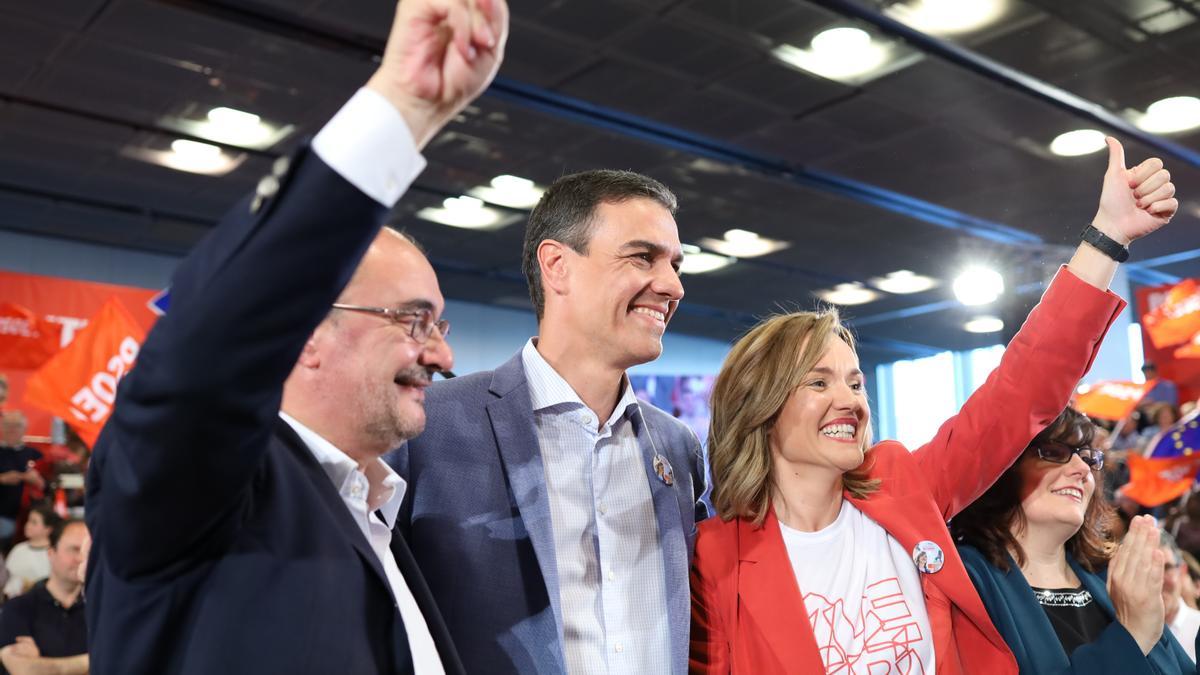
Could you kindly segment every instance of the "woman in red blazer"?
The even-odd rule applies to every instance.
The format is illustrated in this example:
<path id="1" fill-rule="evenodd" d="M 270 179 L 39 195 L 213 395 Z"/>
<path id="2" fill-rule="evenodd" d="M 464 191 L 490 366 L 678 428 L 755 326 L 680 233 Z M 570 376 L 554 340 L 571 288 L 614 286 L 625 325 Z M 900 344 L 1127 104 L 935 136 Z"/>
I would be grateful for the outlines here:
<path id="1" fill-rule="evenodd" d="M 714 385 L 709 450 L 717 517 L 700 524 L 692 573 L 693 613 L 690 664 L 693 673 L 801 673 L 876 674 L 1017 673 L 1015 660 L 989 618 L 957 554 L 945 523 L 985 490 L 1020 455 L 1031 439 L 1063 410 L 1075 385 L 1089 368 L 1105 332 L 1125 303 L 1107 291 L 1122 247 L 1164 225 L 1177 209 L 1173 186 L 1156 158 L 1126 170 L 1121 145 L 1109 138 L 1110 157 L 1097 215 L 1071 261 L 1057 276 L 1006 351 L 999 367 L 931 441 L 913 452 L 890 440 L 871 447 L 868 407 L 853 340 L 834 312 L 783 314 L 760 323 L 732 348 Z"/>

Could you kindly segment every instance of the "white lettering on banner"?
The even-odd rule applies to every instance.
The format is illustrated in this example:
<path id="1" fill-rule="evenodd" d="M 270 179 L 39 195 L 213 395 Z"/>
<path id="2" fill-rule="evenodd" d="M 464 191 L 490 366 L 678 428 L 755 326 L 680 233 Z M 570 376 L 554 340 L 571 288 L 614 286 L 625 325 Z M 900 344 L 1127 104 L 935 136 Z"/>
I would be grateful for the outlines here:
<path id="1" fill-rule="evenodd" d="M 118 353 L 108 360 L 105 370 L 95 373 L 91 378 L 89 383 L 77 391 L 71 399 L 72 406 L 69 411 L 79 420 L 97 423 L 104 421 L 107 417 L 115 400 L 117 385 L 128 369 L 136 360 L 140 344 L 133 338 L 127 335 L 119 345 Z"/>
<path id="2" fill-rule="evenodd" d="M 47 315 L 45 320 L 61 324 L 63 328 L 61 334 L 60 347 L 66 347 L 72 340 L 76 332 L 84 328 L 88 324 L 88 320 L 83 318 L 55 315 Z"/>
<path id="3" fill-rule="evenodd" d="M 40 336 L 40 333 L 36 331 L 26 318 L 16 317 L 0 317 L 0 335 L 8 335 L 29 338 L 36 338 Z"/>
<path id="4" fill-rule="evenodd" d="M 1177 319 L 1192 313 L 1200 312 L 1200 293 L 1195 293 L 1178 302 L 1171 304 L 1162 310 L 1165 319 Z"/>

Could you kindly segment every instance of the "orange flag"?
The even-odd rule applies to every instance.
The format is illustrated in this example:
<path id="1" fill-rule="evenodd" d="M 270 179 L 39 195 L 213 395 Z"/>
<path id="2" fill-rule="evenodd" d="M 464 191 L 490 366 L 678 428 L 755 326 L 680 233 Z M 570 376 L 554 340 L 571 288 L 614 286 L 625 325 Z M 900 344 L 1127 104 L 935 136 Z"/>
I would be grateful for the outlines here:
<path id="1" fill-rule="evenodd" d="M 1195 482 L 1200 463 L 1200 453 L 1189 454 L 1168 458 L 1148 458 L 1131 453 L 1126 457 L 1130 473 L 1130 482 L 1121 488 L 1121 493 L 1144 507 L 1153 507 L 1163 504 L 1181 496 L 1189 490 Z"/>
<path id="2" fill-rule="evenodd" d="M 0 302 L 0 368 L 19 370 L 32 370 L 38 368 L 60 350 L 62 325 L 39 318 L 32 310 L 10 302 Z"/>
<path id="3" fill-rule="evenodd" d="M 1173 354 L 1175 359 L 1187 359 L 1196 358 L 1200 359 L 1200 331 L 1191 339 L 1191 341 L 1175 350 Z"/>
<path id="4" fill-rule="evenodd" d="M 1111 381 L 1101 382 L 1094 385 L 1086 385 L 1079 390 L 1074 407 L 1089 417 L 1116 421 L 1123 420 L 1131 414 L 1146 393 L 1156 384 L 1157 379 L 1141 384 L 1124 381 Z"/>
<path id="5" fill-rule="evenodd" d="M 69 345 L 46 363 L 27 382 L 25 396 L 27 402 L 64 419 L 91 448 L 112 411 L 119 379 L 134 365 L 145 332 L 116 297 L 110 299 L 76 336 Z"/>
<path id="6" fill-rule="evenodd" d="M 1200 285 L 1196 279 L 1186 279 L 1170 289 L 1163 303 L 1143 316 L 1143 324 L 1155 348 L 1160 349 L 1189 342 L 1200 332 Z"/>

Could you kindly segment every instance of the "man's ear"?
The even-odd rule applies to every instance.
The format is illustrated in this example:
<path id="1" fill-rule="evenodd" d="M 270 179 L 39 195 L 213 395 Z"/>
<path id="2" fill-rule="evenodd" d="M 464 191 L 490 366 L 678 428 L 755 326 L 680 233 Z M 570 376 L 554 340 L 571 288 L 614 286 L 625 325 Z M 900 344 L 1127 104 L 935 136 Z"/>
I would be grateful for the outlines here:
<path id="1" fill-rule="evenodd" d="M 324 321 L 316 328 L 306 341 L 297 360 L 297 366 L 303 368 L 316 369 L 320 367 L 321 361 L 321 345 L 329 341 L 329 332 L 332 328 L 328 325 L 328 321 Z"/>
<path id="2" fill-rule="evenodd" d="M 568 282 L 570 274 L 570 254 L 573 253 L 566 244 L 553 240 L 547 239 L 538 244 L 537 255 L 544 295 L 566 295 L 568 290 Z"/>

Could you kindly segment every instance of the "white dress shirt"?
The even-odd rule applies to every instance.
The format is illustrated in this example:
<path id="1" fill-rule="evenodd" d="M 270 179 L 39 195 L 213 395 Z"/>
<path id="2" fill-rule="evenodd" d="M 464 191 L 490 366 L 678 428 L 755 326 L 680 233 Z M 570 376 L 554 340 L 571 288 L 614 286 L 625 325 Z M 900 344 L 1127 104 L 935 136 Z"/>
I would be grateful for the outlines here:
<path id="1" fill-rule="evenodd" d="M 1171 632 L 1193 661 L 1196 661 L 1195 644 L 1197 634 L 1200 629 L 1200 610 L 1193 609 L 1184 603 L 1182 599 L 1178 599 L 1179 606 L 1174 618 L 1168 625 Z M 1186 574 L 1187 570 L 1183 570 L 1180 574 Z"/>
<path id="2" fill-rule="evenodd" d="M 671 648 L 665 586 L 665 568 L 644 455 L 633 428 L 632 417 L 638 413 L 638 402 L 627 379 L 623 394 L 611 416 L 603 424 L 536 349 L 534 340 L 529 340 L 521 354 L 532 401 L 535 425 L 548 491 L 559 583 L 565 663 L 568 673 L 659 674 L 671 673 Z"/>
<path id="3" fill-rule="evenodd" d="M 367 465 L 366 473 L 359 469 L 357 463 L 320 436 L 287 414 L 280 411 L 280 417 L 295 430 L 329 477 L 356 523 L 382 565 L 405 628 L 415 672 L 419 675 L 444 675 L 444 668 L 426 621 L 390 550 L 392 529 L 406 489 L 406 482 L 381 460 L 377 459 Z"/>
<path id="4" fill-rule="evenodd" d="M 373 199 L 390 209 L 394 206 L 426 164 L 416 147 L 412 136 L 402 116 L 386 98 L 370 89 L 360 88 L 314 138 L 311 147 L 318 157 L 354 186 Z"/>

